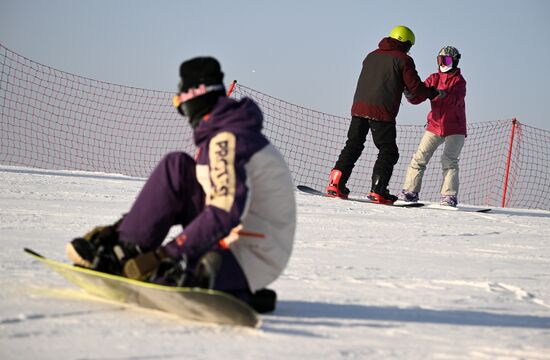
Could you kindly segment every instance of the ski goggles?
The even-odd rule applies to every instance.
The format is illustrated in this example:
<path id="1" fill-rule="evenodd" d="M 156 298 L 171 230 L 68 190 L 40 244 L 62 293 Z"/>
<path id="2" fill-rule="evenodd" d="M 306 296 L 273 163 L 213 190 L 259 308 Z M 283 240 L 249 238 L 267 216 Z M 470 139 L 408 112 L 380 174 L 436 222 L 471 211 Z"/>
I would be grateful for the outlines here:
<path id="1" fill-rule="evenodd" d="M 225 88 L 223 84 L 211 85 L 207 85 L 201 84 L 196 88 L 191 88 L 186 91 L 174 96 L 173 99 L 173 103 L 174 107 L 178 108 L 181 104 L 191 99 L 205 94 L 214 91 L 223 91 Z"/>
<path id="2" fill-rule="evenodd" d="M 453 61 L 453 60 L 452 56 L 448 55 L 440 55 L 438 56 L 437 57 L 437 61 L 438 65 L 443 66 L 448 66 L 452 65 Z"/>

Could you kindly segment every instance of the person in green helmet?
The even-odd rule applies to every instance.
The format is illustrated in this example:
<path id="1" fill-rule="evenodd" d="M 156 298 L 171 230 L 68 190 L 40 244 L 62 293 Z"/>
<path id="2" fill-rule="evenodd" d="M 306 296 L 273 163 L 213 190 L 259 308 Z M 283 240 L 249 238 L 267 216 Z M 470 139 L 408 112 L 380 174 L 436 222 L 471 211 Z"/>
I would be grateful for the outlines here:
<path id="1" fill-rule="evenodd" d="M 327 189 L 327 194 L 334 197 L 347 198 L 349 193 L 346 184 L 359 157 L 364 149 L 364 144 L 370 128 L 373 141 L 379 152 L 373 168 L 372 179 L 372 184 L 369 197 L 374 202 L 385 204 L 392 204 L 398 199 L 387 188 L 395 165 L 399 158 L 398 147 L 396 143 L 396 119 L 400 106 L 402 95 L 405 90 L 418 99 L 433 99 L 438 96 L 445 96 L 433 87 L 429 87 L 424 84 L 417 73 L 413 59 L 407 54 L 415 42 L 415 35 L 407 26 L 396 26 L 391 31 L 389 37 L 385 37 L 380 41 L 377 49 L 368 54 L 364 60 L 357 84 L 351 111 L 352 118 L 347 135 L 347 140 L 331 172 Z"/>

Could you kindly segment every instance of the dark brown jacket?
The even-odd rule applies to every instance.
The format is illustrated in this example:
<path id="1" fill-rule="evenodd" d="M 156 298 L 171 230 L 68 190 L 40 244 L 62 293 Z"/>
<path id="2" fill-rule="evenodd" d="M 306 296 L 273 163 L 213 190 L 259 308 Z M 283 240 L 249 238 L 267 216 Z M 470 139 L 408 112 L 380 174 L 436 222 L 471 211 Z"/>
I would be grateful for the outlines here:
<path id="1" fill-rule="evenodd" d="M 408 45 L 388 37 L 381 40 L 378 49 L 367 55 L 363 62 L 362 70 L 359 77 L 352 107 L 351 115 L 386 122 L 395 122 L 399 109 L 403 92 L 405 88 L 417 98 L 433 98 L 437 93 L 435 89 L 426 87 L 417 73 L 413 59 L 407 55 Z"/>

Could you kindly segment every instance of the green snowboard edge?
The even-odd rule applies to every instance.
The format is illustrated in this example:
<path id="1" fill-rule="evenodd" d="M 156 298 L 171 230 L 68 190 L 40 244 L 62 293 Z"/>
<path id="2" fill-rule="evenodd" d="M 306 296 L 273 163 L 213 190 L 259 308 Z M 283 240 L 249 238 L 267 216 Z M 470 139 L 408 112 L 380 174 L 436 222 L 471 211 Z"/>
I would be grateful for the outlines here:
<path id="1" fill-rule="evenodd" d="M 24 248 L 25 252 L 62 276 L 70 282 L 87 292 L 102 298 L 162 311 L 175 314 L 186 320 L 256 328 L 261 325 L 261 319 L 258 313 L 247 304 L 227 293 L 215 290 L 198 288 L 174 287 L 135 280 L 80 267 L 50 259 L 29 248 Z"/>

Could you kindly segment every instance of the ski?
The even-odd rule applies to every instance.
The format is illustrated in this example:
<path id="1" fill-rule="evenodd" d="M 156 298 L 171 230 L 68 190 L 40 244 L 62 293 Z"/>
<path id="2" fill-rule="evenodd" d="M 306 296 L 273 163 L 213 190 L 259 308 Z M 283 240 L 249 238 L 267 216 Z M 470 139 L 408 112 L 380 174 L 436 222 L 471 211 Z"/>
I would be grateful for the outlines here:
<path id="1" fill-rule="evenodd" d="M 399 207 L 422 207 L 426 205 L 423 203 L 418 203 L 406 202 L 398 200 L 394 204 L 390 205 L 384 204 L 380 204 L 371 200 L 367 198 L 350 198 L 346 199 L 341 199 L 343 200 L 356 202 L 369 203 L 379 205 L 383 205 Z M 308 194 L 313 195 L 326 197 L 331 198 L 335 198 L 328 195 L 327 194 L 315 189 L 308 186 L 302 185 L 298 185 L 297 188 L 301 191 Z M 340 199 L 339 197 L 335 199 Z"/>

